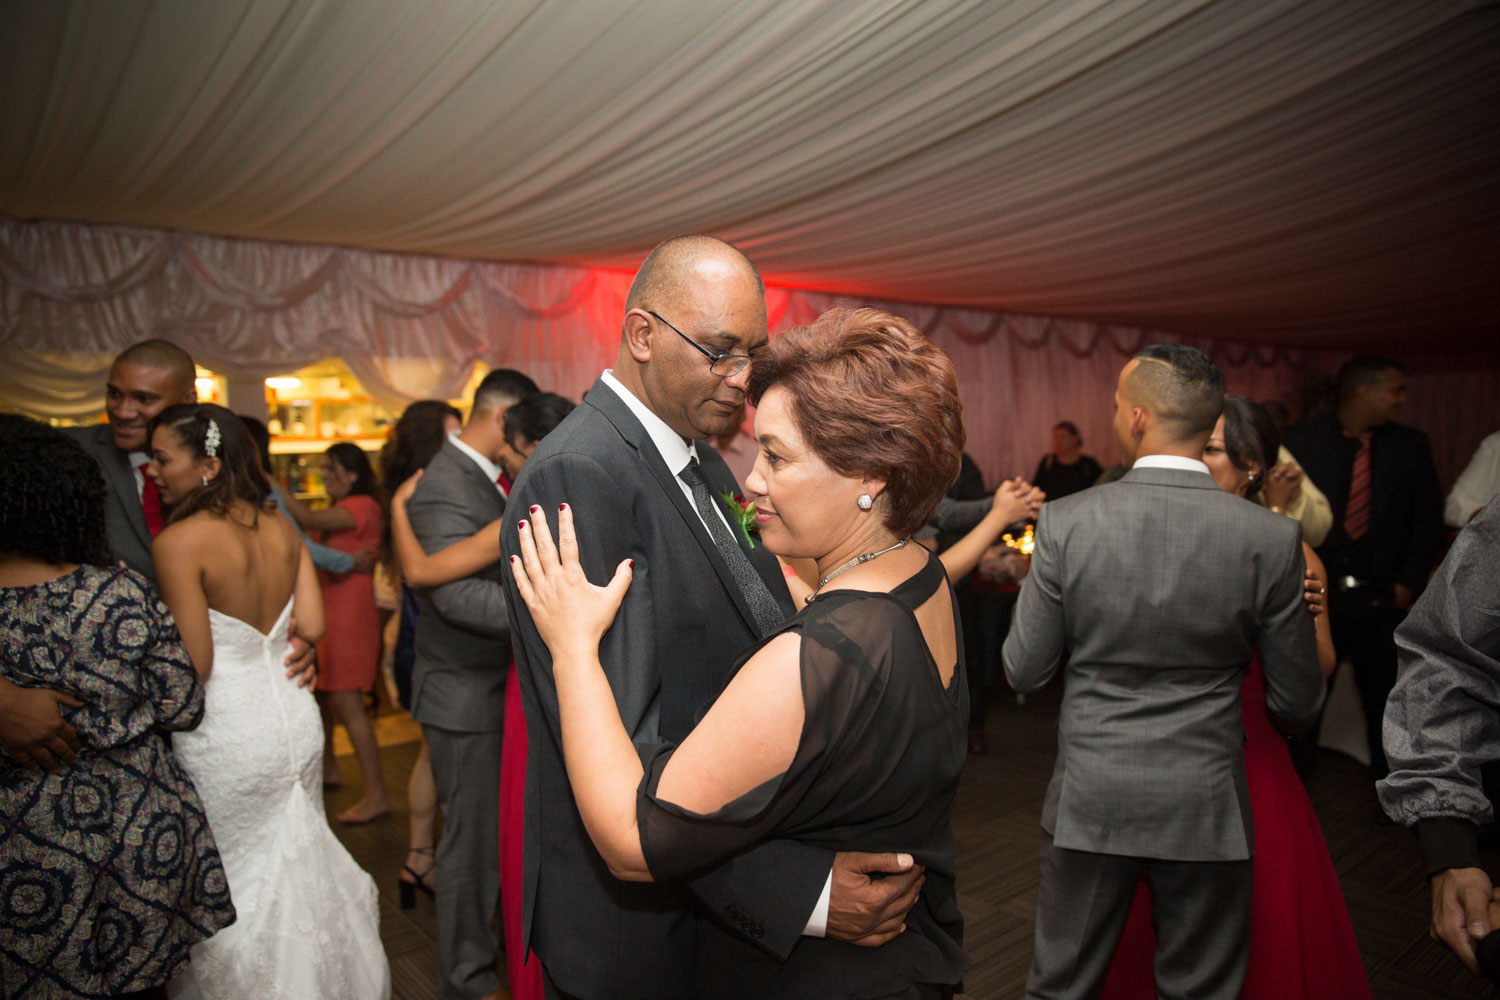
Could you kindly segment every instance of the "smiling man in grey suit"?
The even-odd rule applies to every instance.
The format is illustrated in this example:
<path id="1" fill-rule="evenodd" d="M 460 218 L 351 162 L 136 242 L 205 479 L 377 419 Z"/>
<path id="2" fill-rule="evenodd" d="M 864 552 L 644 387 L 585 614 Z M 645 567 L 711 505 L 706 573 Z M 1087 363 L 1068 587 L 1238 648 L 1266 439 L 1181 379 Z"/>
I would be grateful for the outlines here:
<path id="1" fill-rule="evenodd" d="M 1120 481 L 1044 505 L 1037 523 L 1036 545 L 1003 653 L 1007 677 L 1018 692 L 1033 691 L 1051 679 L 1068 649 L 1056 768 L 1043 808 L 1042 876 L 1028 998 L 1082 998 L 1098 993 L 1141 876 L 1149 882 L 1157 931 L 1156 986 L 1162 997 L 1238 997 L 1247 971 L 1253 825 L 1243 760 L 1239 689 L 1244 669 L 1260 647 L 1271 718 L 1291 732 L 1312 722 L 1325 688 L 1317 665 L 1313 619 L 1302 604 L 1303 561 L 1298 524 L 1218 489 L 1200 458 L 1223 404 L 1223 383 L 1217 367 L 1200 351 L 1178 344 L 1145 348 L 1122 369 L 1117 391 L 1115 428 L 1130 470 Z"/>
<path id="2" fill-rule="evenodd" d="M 411 713 L 426 734 L 444 822 L 435 857 L 441 996 L 446 1000 L 474 1000 L 501 995 L 494 967 L 498 946 L 490 927 L 499 899 L 498 809 L 504 685 L 510 656 L 510 628 L 500 562 L 467 577 L 417 593 L 421 608 L 416 631 Z M 428 554 L 472 536 L 505 512 L 499 457 L 505 446 L 503 419 L 507 408 L 538 390 L 534 382 L 519 372 L 502 368 L 487 374 L 475 391 L 468 422 L 444 443 L 427 467 L 407 507 L 412 529 Z"/>
<path id="3" fill-rule="evenodd" d="M 146 430 L 151 420 L 169 405 L 197 402 L 194 361 L 184 349 L 165 340 L 155 339 L 136 343 L 120 354 L 111 366 L 106 389 L 107 424 L 78 428 L 68 431 L 97 461 L 107 483 L 106 527 L 110 545 L 116 558 L 155 583 L 150 551 L 155 532 L 160 530 L 163 513 L 153 484 L 143 473 L 150 456 Z"/>
<path id="4" fill-rule="evenodd" d="M 500 537 L 505 555 L 517 553 L 517 522 L 533 503 L 554 512 L 564 500 L 578 513 L 580 562 L 593 579 L 604 579 L 625 557 L 635 559 L 634 581 L 599 652 L 623 719 L 636 743 L 681 741 L 727 680 L 739 653 L 793 613 L 778 561 L 761 546 L 749 547 L 723 516 L 719 496 L 740 491 L 723 460 L 701 441 L 722 432 L 743 400 L 752 356 L 768 339 L 764 288 L 751 262 L 735 248 L 711 237 L 687 235 L 658 245 L 642 265 L 628 295 L 616 365 L 596 382 L 580 406 L 527 457 Z M 919 872 L 890 855 L 841 854 L 782 840 L 762 846 L 684 885 L 616 881 L 595 850 L 577 812 L 560 751 L 560 724 L 549 654 L 507 575 L 517 663 L 528 731 L 522 934 L 542 961 L 548 997 L 679 1000 L 697 997 L 696 966 L 732 967 L 741 949 L 764 949 L 784 958 L 805 933 L 874 945 L 898 933 L 919 886 Z M 871 879 L 871 871 L 896 872 L 889 878 Z"/>

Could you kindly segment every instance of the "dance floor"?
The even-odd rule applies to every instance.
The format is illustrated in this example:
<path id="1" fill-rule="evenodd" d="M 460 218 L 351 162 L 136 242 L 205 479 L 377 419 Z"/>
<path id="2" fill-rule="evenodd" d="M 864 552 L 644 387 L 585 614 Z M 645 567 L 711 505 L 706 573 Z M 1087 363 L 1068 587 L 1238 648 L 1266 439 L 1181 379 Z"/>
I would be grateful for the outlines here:
<path id="1" fill-rule="evenodd" d="M 1030 957 L 1038 875 L 1039 815 L 1054 756 L 1058 691 L 1054 687 L 1018 706 L 1010 694 L 994 695 L 988 721 L 989 755 L 968 760 L 955 813 L 960 899 L 967 921 L 966 943 L 975 964 L 965 986 L 969 1000 L 995 1000 L 1021 996 Z M 1494 996 L 1488 987 L 1470 977 L 1457 960 L 1427 937 L 1428 896 L 1414 839 L 1404 829 L 1377 821 L 1376 799 L 1362 766 L 1340 754 L 1323 751 L 1309 789 L 1343 888 L 1374 995 L 1381 1000 Z M 431 900 L 419 896 L 416 910 L 400 910 L 395 882 L 406 853 L 405 783 L 416 751 L 413 726 L 403 717 L 384 717 L 379 724 L 386 787 L 396 807 L 389 816 L 363 827 L 332 826 L 360 864 L 375 877 L 380 889 L 382 935 L 391 964 L 396 1000 L 435 999 L 436 928 Z M 357 798 L 358 771 L 344 743 L 339 763 L 347 785 L 326 795 L 330 816 Z"/>

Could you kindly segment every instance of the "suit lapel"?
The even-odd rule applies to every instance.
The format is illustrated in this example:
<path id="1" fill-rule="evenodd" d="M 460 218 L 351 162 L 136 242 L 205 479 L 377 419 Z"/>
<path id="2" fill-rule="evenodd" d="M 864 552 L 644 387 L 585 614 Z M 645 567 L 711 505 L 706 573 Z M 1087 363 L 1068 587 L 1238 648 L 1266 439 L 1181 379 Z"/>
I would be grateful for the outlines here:
<path id="1" fill-rule="evenodd" d="M 152 537 L 146 523 L 133 468 L 128 456 L 114 445 L 113 433 L 108 424 L 102 424 L 94 429 L 94 451 L 99 463 L 110 479 L 111 491 L 123 510 L 127 521 L 145 550 L 149 553 L 152 545 Z"/>
<path id="2" fill-rule="evenodd" d="M 623 439 L 635 448 L 642 463 L 656 481 L 666 502 L 674 508 L 695 540 L 752 634 L 758 636 L 760 631 L 753 614 L 716 545 L 708 534 L 694 506 L 688 499 L 675 475 L 669 470 L 641 423 L 611 388 L 598 381 L 586 396 L 585 405 L 593 405 L 614 426 Z"/>
<path id="3" fill-rule="evenodd" d="M 479 500 L 488 505 L 492 495 L 502 516 L 505 508 L 505 499 L 501 494 L 495 482 L 489 480 L 485 473 L 471 457 L 450 441 L 444 441 L 444 447 L 451 448 L 458 466 L 463 471 L 464 479 Z M 489 520 L 495 519 L 483 514 Z"/>

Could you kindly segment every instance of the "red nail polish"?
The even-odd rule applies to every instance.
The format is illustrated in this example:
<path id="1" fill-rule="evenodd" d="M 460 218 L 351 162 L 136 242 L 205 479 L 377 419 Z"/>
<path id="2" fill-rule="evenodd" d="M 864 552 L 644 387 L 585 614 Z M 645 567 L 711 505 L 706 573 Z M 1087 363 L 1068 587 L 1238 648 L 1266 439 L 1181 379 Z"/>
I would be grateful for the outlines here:
<path id="1" fill-rule="evenodd" d="M 527 522 L 523 520 L 519 522 L 518 526 L 520 530 L 524 531 L 527 526 Z"/>
<path id="2" fill-rule="evenodd" d="M 539 506 L 533 505 L 528 510 L 533 514 L 538 513 L 540 509 Z"/>
<path id="3" fill-rule="evenodd" d="M 558 508 L 559 512 L 566 511 L 567 507 L 566 503 L 560 503 Z"/>
<path id="4" fill-rule="evenodd" d="M 628 561 L 628 566 L 632 569 L 633 569 L 635 564 L 633 559 Z"/>

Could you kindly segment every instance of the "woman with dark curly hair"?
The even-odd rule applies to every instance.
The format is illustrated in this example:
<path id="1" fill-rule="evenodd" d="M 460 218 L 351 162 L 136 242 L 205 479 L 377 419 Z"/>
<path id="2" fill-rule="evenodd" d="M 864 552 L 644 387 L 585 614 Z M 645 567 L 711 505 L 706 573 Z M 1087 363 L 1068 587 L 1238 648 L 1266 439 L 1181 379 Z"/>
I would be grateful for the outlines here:
<path id="1" fill-rule="evenodd" d="M 204 716 L 204 694 L 168 611 L 139 573 L 112 565 L 105 532 L 105 484 L 93 459 L 66 435 L 40 424 L 10 417 L 0 429 L 0 617 L 0 698 L 17 686 L 66 692 L 66 716 L 81 747 L 50 773 L 0 754 L 0 824 L 6 845 L 0 864 L 0 993 L 7 997 L 165 997 L 164 984 L 187 964 L 191 947 L 235 920 L 222 864 L 198 793 L 171 750 L 166 733 L 193 729 Z"/>
<path id="2" fill-rule="evenodd" d="M 760 452 L 745 487 L 761 543 L 776 555 L 814 559 L 820 579 L 800 611 L 742 654 L 722 692 L 678 746 L 632 746 L 597 651 L 631 583 L 633 564 L 622 564 L 607 588 L 592 587 L 580 567 L 572 510 L 562 505 L 556 548 L 542 508 L 518 524 L 519 555 L 511 560 L 518 590 L 551 654 L 568 780 L 591 839 L 615 877 L 633 882 L 691 878 L 764 841 L 785 838 L 834 850 L 909 851 L 926 876 L 903 933 L 872 949 L 829 938 L 802 937 L 783 963 L 725 927 L 705 922 L 698 927 L 699 992 L 719 998 L 951 997 L 968 966 L 954 884 L 954 847 L 949 818 L 966 751 L 968 700 L 956 607 L 942 562 L 909 537 L 926 524 L 958 472 L 964 437 L 955 373 L 947 357 L 903 319 L 873 310 L 835 309 L 810 326 L 781 333 L 755 357 L 748 382 Z M 580 520 L 613 516 L 613 511 L 578 511 Z M 727 521 L 731 530 L 743 530 L 737 510 Z"/>
<path id="3" fill-rule="evenodd" d="M 425 468 L 451 434 L 462 426 L 462 414 L 449 403 L 438 400 L 419 400 L 409 405 L 398 420 L 380 454 L 381 481 L 386 495 L 391 498 L 406 479 Z M 433 895 L 435 890 L 434 861 L 438 799 L 428 744 L 423 736 L 407 785 L 409 851 L 398 878 L 402 908 L 414 908 L 417 890 Z M 383 547 L 388 554 L 388 570 L 399 587 L 401 598 L 392 667 L 399 705 L 410 710 L 417 618 L 421 609 L 415 593 L 405 580 L 398 547 L 393 544 L 390 518 L 386 519 Z"/>
<path id="4" fill-rule="evenodd" d="M 281 665 L 293 630 L 310 643 L 322 637 L 324 616 L 315 571 L 299 535 L 287 519 L 277 516 L 249 434 L 232 412 L 212 404 L 181 404 L 164 409 L 151 423 L 148 471 L 172 513 L 151 550 L 163 598 L 172 610 L 194 667 L 205 683 L 207 707 L 203 726 L 177 739 L 176 750 L 198 788 L 216 832 L 230 889 L 240 916 L 238 923 L 194 949 L 193 965 L 174 987 L 175 997 L 310 996 L 364 1000 L 389 996 L 389 971 L 380 940 L 376 888 L 327 827 L 322 798 L 322 733 L 317 707 L 309 691 L 288 682 Z"/>

